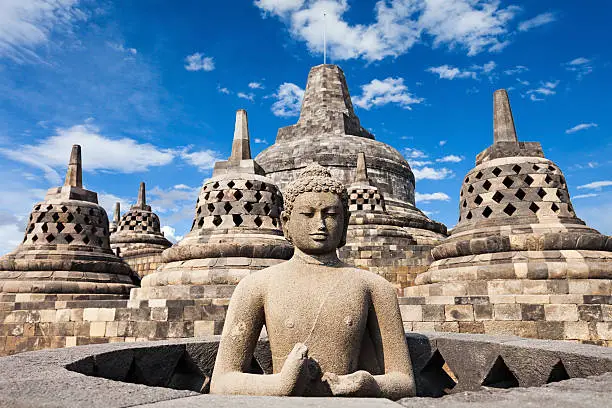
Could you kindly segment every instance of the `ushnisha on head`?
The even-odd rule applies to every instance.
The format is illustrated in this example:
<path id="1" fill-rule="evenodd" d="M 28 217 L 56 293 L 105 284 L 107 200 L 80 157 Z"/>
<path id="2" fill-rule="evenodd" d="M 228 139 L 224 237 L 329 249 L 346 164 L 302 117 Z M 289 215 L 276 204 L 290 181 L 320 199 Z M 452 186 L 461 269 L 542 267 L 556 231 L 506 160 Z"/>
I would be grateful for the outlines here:
<path id="1" fill-rule="evenodd" d="M 325 168 L 316 163 L 312 163 L 306 167 L 299 177 L 288 185 L 284 192 L 284 210 L 281 215 L 284 235 L 294 246 L 306 253 L 316 255 L 329 253 L 345 245 L 350 214 L 348 210 L 348 194 L 344 185 L 337 180 L 332 178 L 331 173 Z"/>

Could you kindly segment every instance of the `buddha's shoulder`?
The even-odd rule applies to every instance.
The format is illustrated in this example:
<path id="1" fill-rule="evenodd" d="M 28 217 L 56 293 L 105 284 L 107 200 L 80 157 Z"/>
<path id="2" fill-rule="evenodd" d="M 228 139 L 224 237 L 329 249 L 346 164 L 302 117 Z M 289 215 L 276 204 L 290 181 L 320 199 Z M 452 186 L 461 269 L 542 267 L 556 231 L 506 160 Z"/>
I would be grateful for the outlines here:
<path id="1" fill-rule="evenodd" d="M 346 271 L 351 274 L 351 278 L 360 280 L 369 286 L 374 287 L 379 287 L 382 289 L 389 289 L 393 290 L 393 285 L 383 277 L 375 273 L 368 270 L 352 267 L 347 265 L 345 268 Z"/>

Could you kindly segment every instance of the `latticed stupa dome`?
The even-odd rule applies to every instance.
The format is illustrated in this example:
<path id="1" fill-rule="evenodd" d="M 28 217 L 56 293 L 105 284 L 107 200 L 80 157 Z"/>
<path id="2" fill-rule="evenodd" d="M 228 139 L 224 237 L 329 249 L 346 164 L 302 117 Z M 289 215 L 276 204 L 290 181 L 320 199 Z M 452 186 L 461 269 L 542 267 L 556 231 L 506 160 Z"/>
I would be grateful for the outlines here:
<path id="1" fill-rule="evenodd" d="M 140 183 L 137 203 L 131 207 L 129 211 L 119 218 L 119 202 L 115 209 L 115 229 L 110 238 L 111 246 L 116 253 L 125 260 L 141 278 L 151 272 L 162 262 L 160 256 L 164 249 L 169 247 L 173 244 L 165 238 L 161 230 L 159 218 L 146 203 L 146 195 L 145 182 Z"/>
<path id="2" fill-rule="evenodd" d="M 460 195 L 460 215 L 458 223 L 447 240 L 432 250 L 435 261 L 428 272 L 419 276 L 416 283 L 421 284 L 459 280 L 496 279 L 562 279 L 569 278 L 612 279 L 612 239 L 587 226 L 574 212 L 563 173 L 554 163 L 544 157 L 540 143 L 517 141 L 511 109 L 506 91 L 500 90 L 494 94 L 494 144 L 477 156 L 476 167 L 465 176 Z"/>
<path id="3" fill-rule="evenodd" d="M 0 293 L 49 293 L 107 295 L 127 295 L 133 286 L 133 275 L 127 265 L 111 251 L 109 237 L 109 222 L 106 212 L 97 202 L 97 193 L 82 188 L 81 147 L 75 144 L 72 150 L 69 166 L 64 186 L 50 189 L 42 202 L 36 204 L 30 216 L 23 241 L 16 250 L 0 259 Z"/>
<path id="4" fill-rule="evenodd" d="M 283 203 L 279 189 L 271 179 L 267 178 L 259 165 L 251 158 L 246 110 L 238 110 L 231 156 L 228 161 L 216 162 L 212 178 L 204 183 L 196 203 L 196 209 L 191 231 L 177 244 L 163 252 L 164 266 L 154 273 L 145 277 L 142 282 L 142 288 L 135 291 L 132 296 L 138 298 L 175 298 L 230 297 L 234 287 L 243 277 L 252 272 L 278 263 L 291 257 L 294 248 L 284 239 L 280 223 L 280 215 Z"/>

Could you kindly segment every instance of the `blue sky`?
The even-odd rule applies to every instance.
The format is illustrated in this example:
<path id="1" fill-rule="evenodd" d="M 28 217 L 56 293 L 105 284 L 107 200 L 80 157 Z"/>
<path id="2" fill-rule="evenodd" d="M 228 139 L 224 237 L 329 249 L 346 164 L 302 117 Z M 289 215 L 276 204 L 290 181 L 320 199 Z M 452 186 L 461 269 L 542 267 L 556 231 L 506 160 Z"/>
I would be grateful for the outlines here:
<path id="1" fill-rule="evenodd" d="M 418 207 L 452 228 L 458 216 L 458 196 L 463 175 L 473 167 L 475 155 L 492 143 L 492 91 L 508 88 L 520 141 L 540 141 L 548 158 L 556 162 L 566 174 L 577 213 L 593 227 L 612 235 L 612 123 L 611 110 L 612 74 L 609 21 L 612 16 L 612 3 L 600 1 L 587 8 L 579 1 L 413 0 L 378 1 L 332 0 L 182 1 L 2 0 L 0 8 L 0 253 L 12 250 L 22 238 L 27 215 L 35 202 L 42 199 L 47 188 L 61 184 L 73 142 L 83 145 L 84 185 L 98 193 L 102 204 L 110 211 L 115 200 L 121 201 L 124 212 L 136 198 L 139 181 L 147 182 L 149 202 L 160 216 L 168 236 L 180 237 L 189 230 L 199 187 L 210 176 L 213 163 L 230 155 L 235 109 L 247 108 L 254 155 L 275 141 L 277 128 L 295 123 L 309 67 L 322 63 L 323 9 L 328 40 L 328 61 L 343 67 L 360 121 L 380 140 L 393 145 L 411 161 L 417 179 Z"/>

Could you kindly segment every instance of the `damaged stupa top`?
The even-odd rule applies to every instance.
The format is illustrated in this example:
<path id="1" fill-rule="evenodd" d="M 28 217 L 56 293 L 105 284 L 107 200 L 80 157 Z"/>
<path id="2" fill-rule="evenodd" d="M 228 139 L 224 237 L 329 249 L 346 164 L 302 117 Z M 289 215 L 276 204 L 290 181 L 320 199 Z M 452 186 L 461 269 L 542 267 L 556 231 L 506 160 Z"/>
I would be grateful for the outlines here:
<path id="1" fill-rule="evenodd" d="M 132 206 L 128 212 L 121 217 L 117 224 L 116 229 L 111 235 L 110 240 L 112 249 L 128 263 L 137 274 L 141 277 L 151 272 L 151 263 L 155 268 L 158 263 L 154 258 L 173 244 L 165 238 L 161 230 L 159 217 L 152 211 L 151 206 L 146 204 L 146 192 L 145 183 L 141 181 L 139 189 L 137 203 Z M 119 219 L 119 203 L 117 203 L 115 218 Z"/>
<path id="2" fill-rule="evenodd" d="M 23 241 L 15 251 L 0 258 L 0 293 L 42 293 L 89 294 L 93 296 L 116 295 L 127 295 L 134 284 L 130 268 L 111 251 L 109 240 L 109 224 L 106 212 L 98 203 L 97 194 L 82 187 L 81 147 L 74 144 L 71 154 L 64 186 L 49 189 L 43 201 L 35 205 L 30 216 Z"/>
<path id="3" fill-rule="evenodd" d="M 274 182 L 265 176 L 260 166 L 251 158 L 246 110 L 237 110 L 232 151 L 229 160 L 215 163 L 212 178 L 205 182 L 197 199 L 194 219 L 191 230 L 179 243 L 164 251 L 162 255 L 165 265 L 156 272 L 143 278 L 141 288 L 132 291 L 131 298 L 140 299 L 160 298 L 171 299 L 212 298 L 229 298 L 236 284 L 245 276 L 254 271 L 273 265 L 291 257 L 294 248 L 283 238 L 280 222 L 283 201 L 280 192 Z"/>
<path id="4" fill-rule="evenodd" d="M 459 221 L 448 239 L 431 251 L 435 260 L 427 272 L 417 277 L 417 284 L 439 283 L 443 285 L 448 282 L 457 287 L 457 281 L 466 281 L 500 279 L 607 279 L 612 278 L 612 239 L 587 226 L 574 212 L 564 175 L 556 164 L 544 157 L 540 144 L 535 142 L 518 142 L 507 92 L 499 89 L 494 95 L 494 144 L 477 156 L 476 167 L 465 176 L 460 195 Z M 608 295 L 611 286 L 608 282 Z"/>

